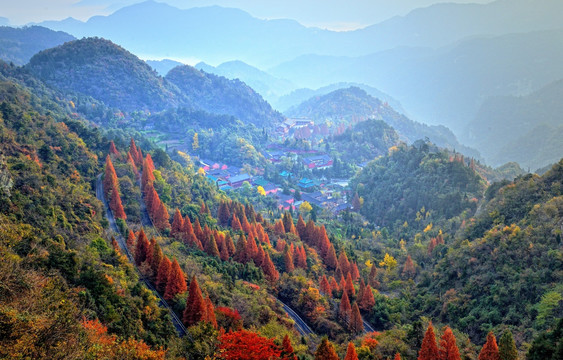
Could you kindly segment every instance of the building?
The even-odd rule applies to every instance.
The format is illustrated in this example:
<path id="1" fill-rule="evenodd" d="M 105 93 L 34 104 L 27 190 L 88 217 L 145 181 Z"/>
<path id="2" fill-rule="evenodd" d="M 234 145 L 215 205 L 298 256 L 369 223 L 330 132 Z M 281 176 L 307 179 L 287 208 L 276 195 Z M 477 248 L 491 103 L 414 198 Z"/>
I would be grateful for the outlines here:
<path id="1" fill-rule="evenodd" d="M 250 175 L 248 174 L 241 174 L 239 175 L 230 177 L 228 180 L 232 188 L 238 188 L 242 186 L 244 182 L 248 182 L 252 185 L 252 179 Z"/>
<path id="2" fill-rule="evenodd" d="M 303 158 L 303 163 L 307 168 L 312 169 L 319 169 L 328 168 L 332 167 L 333 163 L 332 159 L 329 155 L 325 154 L 320 154 L 318 155 L 306 157 Z"/>

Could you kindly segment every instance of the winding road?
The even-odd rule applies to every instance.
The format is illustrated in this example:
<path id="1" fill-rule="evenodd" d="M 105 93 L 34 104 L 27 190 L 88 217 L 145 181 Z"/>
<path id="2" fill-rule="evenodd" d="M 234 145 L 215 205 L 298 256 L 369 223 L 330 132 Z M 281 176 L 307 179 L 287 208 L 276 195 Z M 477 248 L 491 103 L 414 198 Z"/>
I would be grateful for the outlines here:
<path id="1" fill-rule="evenodd" d="M 125 240 L 119 231 L 115 219 L 104 196 L 102 181 L 102 174 L 97 176 L 96 187 L 96 197 L 104 204 L 105 213 L 111 228 L 115 233 L 116 240 L 123 253 L 125 253 L 127 257 L 138 273 L 140 278 L 139 280 L 143 282 L 147 288 L 151 290 L 155 296 L 159 299 L 159 305 L 169 311 L 176 330 L 180 336 L 189 335 L 187 332 L 185 327 L 182 322 L 166 301 L 160 295 L 148 280 L 142 275 L 137 267 L 131 254 L 127 248 Z"/>
<path id="2" fill-rule="evenodd" d="M 302 336 L 306 336 L 307 337 L 315 334 L 314 333 L 314 332 L 296 312 L 280 300 L 278 298 L 277 300 L 282 306 L 284 310 L 288 315 L 288 316 L 294 320 L 295 326 L 297 330 Z"/>

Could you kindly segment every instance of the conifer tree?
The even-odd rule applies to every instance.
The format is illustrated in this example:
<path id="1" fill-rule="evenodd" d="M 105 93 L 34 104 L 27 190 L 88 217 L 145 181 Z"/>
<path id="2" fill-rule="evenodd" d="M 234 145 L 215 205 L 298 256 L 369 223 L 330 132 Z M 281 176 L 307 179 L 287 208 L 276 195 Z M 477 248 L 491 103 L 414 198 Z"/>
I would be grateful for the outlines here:
<path id="1" fill-rule="evenodd" d="M 273 283 L 277 282 L 279 278 L 279 274 L 274 265 L 269 255 L 270 254 L 266 252 L 263 266 L 263 270 L 267 278 Z"/>
<path id="2" fill-rule="evenodd" d="M 359 305 L 361 309 L 368 312 L 372 310 L 375 305 L 375 299 L 373 295 L 372 289 L 370 285 L 367 285 L 363 292 L 361 300 Z"/>
<path id="3" fill-rule="evenodd" d="M 446 328 L 440 342 L 440 360 L 461 360 L 459 350 L 456 343 L 456 339 L 450 327 L 446 327 Z"/>
<path id="4" fill-rule="evenodd" d="M 354 261 L 353 263 L 351 263 L 351 271 L 352 280 L 355 281 L 360 278 L 359 270 L 357 265 Z"/>
<path id="5" fill-rule="evenodd" d="M 235 253 L 235 247 L 233 241 L 233 240 L 230 234 L 227 234 L 225 239 L 225 243 L 230 256 L 234 255 Z"/>
<path id="6" fill-rule="evenodd" d="M 402 272 L 405 277 L 413 278 L 415 276 L 416 272 L 414 264 L 410 255 L 408 255 L 403 268 Z"/>
<path id="7" fill-rule="evenodd" d="M 234 256 L 234 260 L 240 263 L 245 263 L 249 261 L 249 258 L 247 252 L 247 246 L 246 241 L 247 243 L 246 237 L 242 234 L 241 234 L 236 244 L 236 248 Z"/>
<path id="8" fill-rule="evenodd" d="M 210 235 L 210 239 L 209 240 L 206 244 L 205 252 L 211 256 L 213 256 L 219 258 L 220 258 L 220 253 L 214 236 L 212 235 Z"/>
<path id="9" fill-rule="evenodd" d="M 500 360 L 499 350 L 497 344 L 496 339 L 492 331 L 488 333 L 486 342 L 479 353 L 478 360 Z"/>
<path id="10" fill-rule="evenodd" d="M 351 315 L 352 310 L 348 295 L 346 291 L 344 291 L 342 297 L 339 308 L 339 316 L 342 321 L 346 324 L 349 324 L 351 319 Z"/>
<path id="11" fill-rule="evenodd" d="M 166 289 L 169 280 L 172 264 L 168 258 L 168 257 L 164 256 L 159 265 L 156 282 L 156 288 L 159 292 L 163 293 Z"/>
<path id="12" fill-rule="evenodd" d="M 358 307 L 357 302 L 354 302 L 353 307 L 352 305 L 351 317 L 349 326 L 349 330 L 353 333 L 357 334 L 361 333 L 364 329 L 363 323 L 359 308 Z"/>
<path id="13" fill-rule="evenodd" d="M 176 259 L 173 260 L 171 268 L 166 286 L 164 294 L 164 299 L 169 300 L 173 299 L 176 295 L 181 294 L 187 291 L 187 288 L 185 276 L 178 263 Z"/>
<path id="14" fill-rule="evenodd" d="M 144 229 L 141 229 L 138 236 L 135 251 L 135 261 L 136 265 L 139 265 L 146 260 L 146 258 L 149 246 L 149 242 L 143 230 Z"/>
<path id="15" fill-rule="evenodd" d="M 113 214 L 115 218 L 125 220 L 127 217 L 125 213 L 117 187 L 114 184 L 111 193 L 110 209 L 111 209 Z"/>
<path id="16" fill-rule="evenodd" d="M 297 225 L 297 227 L 296 228 L 299 236 L 302 241 L 305 242 L 306 234 L 306 224 L 303 219 L 303 218 L 300 213 L 298 218 Z"/>
<path id="17" fill-rule="evenodd" d="M 500 360 L 518 360 L 518 354 L 516 346 L 511 331 L 508 329 L 503 332 L 503 333 L 499 341 L 499 352 Z"/>
<path id="18" fill-rule="evenodd" d="M 295 355 L 294 350 L 291 344 L 291 341 L 288 335 L 286 334 L 283 339 L 282 344 L 282 348 L 281 352 L 280 357 L 281 360 L 297 360 L 297 356 Z"/>
<path id="19" fill-rule="evenodd" d="M 345 251 L 343 250 L 342 250 L 338 258 L 338 264 L 341 270 L 343 275 L 346 276 L 350 271 L 350 263 L 347 256 Z"/>
<path id="20" fill-rule="evenodd" d="M 285 270 L 288 274 L 289 273 L 293 272 L 294 268 L 294 262 L 292 256 L 292 254 L 289 247 L 286 247 L 284 254 Z"/>
<path id="21" fill-rule="evenodd" d="M 195 221 L 193 224 L 193 231 L 197 238 L 201 241 L 201 240 L 203 237 L 203 231 L 198 218 L 197 217 Z"/>
<path id="22" fill-rule="evenodd" d="M 278 219 L 275 224 L 274 227 L 274 231 L 276 234 L 281 236 L 282 235 L 285 233 L 285 229 L 283 223 L 284 222 L 280 219 Z"/>
<path id="23" fill-rule="evenodd" d="M 354 345 L 352 342 L 349 342 L 344 360 L 358 360 L 358 356 Z"/>
<path id="24" fill-rule="evenodd" d="M 134 232 L 131 230 L 129 230 L 128 237 L 126 243 L 127 247 L 131 252 L 133 249 L 135 244 L 136 238 Z"/>
<path id="25" fill-rule="evenodd" d="M 173 218 L 173 223 L 172 221 L 170 236 L 175 236 L 181 234 L 183 230 L 184 224 L 184 220 L 178 208 L 176 208 L 175 211 Z"/>
<path id="26" fill-rule="evenodd" d="M 257 254 L 255 257 L 254 261 L 257 266 L 261 267 L 264 265 L 265 257 L 265 252 L 262 246 L 258 246 Z"/>
<path id="27" fill-rule="evenodd" d="M 234 232 L 243 230 L 242 227 L 242 226 L 238 218 L 234 213 L 232 218 L 231 225 L 231 226 Z"/>
<path id="28" fill-rule="evenodd" d="M 169 216 L 169 214 L 166 208 L 166 207 L 162 201 L 159 201 L 159 205 L 157 210 L 154 216 L 153 223 L 154 221 L 154 226 L 161 231 L 163 231 L 166 229 L 170 229 Z"/>
<path id="29" fill-rule="evenodd" d="M 394 359 L 395 360 L 401 360 L 401 358 L 400 353 L 396 353 Z"/>
<path id="30" fill-rule="evenodd" d="M 109 152 L 109 154 L 114 155 L 117 157 L 120 155 L 113 141 L 114 140 L 110 141 Z"/>
<path id="31" fill-rule="evenodd" d="M 307 257 L 305 249 L 303 245 L 299 248 L 298 247 L 298 252 L 297 252 L 299 256 L 296 259 L 296 266 L 305 269 L 307 269 Z"/>
<path id="32" fill-rule="evenodd" d="M 129 151 L 128 152 L 136 163 L 138 164 L 138 152 L 137 147 L 135 143 L 133 138 L 131 138 L 130 141 Z"/>
<path id="33" fill-rule="evenodd" d="M 189 291 L 186 303 L 186 307 L 183 314 L 183 320 L 187 327 L 197 324 L 200 321 L 204 319 L 207 310 L 205 305 L 201 290 L 195 276 L 193 276 L 191 283 L 190 281 Z"/>
<path id="34" fill-rule="evenodd" d="M 187 215 L 184 219 L 182 231 L 185 235 L 187 240 L 189 234 L 195 233 L 190 219 Z"/>
<path id="35" fill-rule="evenodd" d="M 204 300 L 205 310 L 205 314 L 202 320 L 209 323 L 217 330 L 218 326 L 215 313 L 215 308 L 209 296 L 206 296 Z"/>
<path id="36" fill-rule="evenodd" d="M 336 256 L 336 253 L 334 248 L 331 244 L 327 255 L 325 259 L 325 265 L 330 269 L 336 269 L 336 268 L 338 264 Z"/>
<path id="37" fill-rule="evenodd" d="M 127 163 L 130 165 L 133 172 L 136 178 L 138 179 L 139 173 L 136 163 L 131 154 L 132 153 L 127 153 Z"/>
<path id="38" fill-rule="evenodd" d="M 164 256 L 160 247 L 157 241 L 153 238 L 152 240 L 151 238 L 151 248 L 152 246 L 151 253 L 151 258 L 150 265 L 152 270 L 153 276 L 155 278 L 158 274 L 158 270 L 161 262 Z"/>
<path id="39" fill-rule="evenodd" d="M 326 275 L 323 275 L 322 279 L 321 279 L 319 287 L 320 287 L 320 292 L 324 294 L 332 297 L 332 294 L 331 287 L 326 277 Z"/>
<path id="40" fill-rule="evenodd" d="M 353 298 L 354 297 L 356 292 L 354 287 L 352 278 L 350 272 L 348 272 L 346 279 L 345 290 L 348 294 L 349 298 Z"/>
<path id="41" fill-rule="evenodd" d="M 217 220 L 218 220 L 220 225 L 224 226 L 228 226 L 231 216 L 229 208 L 226 202 L 222 201 L 221 200 L 218 210 L 217 216 Z"/>
<path id="42" fill-rule="evenodd" d="M 326 337 L 324 337 L 321 342 L 316 351 L 314 356 L 314 360 L 339 360 L 339 358 L 331 342 L 330 343 Z"/>
<path id="43" fill-rule="evenodd" d="M 340 291 L 340 288 L 335 278 L 331 276 L 329 282 L 331 289 L 332 292 L 335 292 Z"/>
<path id="44" fill-rule="evenodd" d="M 315 223 L 311 219 L 307 222 L 306 227 L 305 236 L 301 238 L 303 242 L 307 243 L 314 246 L 314 242 L 313 238 L 315 233 Z"/>
<path id="45" fill-rule="evenodd" d="M 434 330 L 431 322 L 428 327 L 422 342 L 421 348 L 418 355 L 418 360 L 436 360 L 440 358 L 440 354 L 437 345 Z"/>
<path id="46" fill-rule="evenodd" d="M 375 265 L 372 265 L 368 279 L 368 283 L 372 288 L 377 289 L 379 288 L 380 284 L 378 280 L 377 279 L 377 269 Z"/>
<path id="47" fill-rule="evenodd" d="M 249 237 L 247 240 L 246 245 L 246 255 L 248 259 L 248 260 L 253 259 L 254 260 L 258 251 L 258 250 L 255 239 L 253 237 Z"/>
<path id="48" fill-rule="evenodd" d="M 105 196 L 107 197 L 114 187 L 117 188 L 119 187 L 117 175 L 110 156 L 108 155 L 106 156 L 105 173 L 103 183 L 103 187 Z"/>
<path id="49" fill-rule="evenodd" d="M 361 302 L 362 301 L 365 289 L 365 284 L 363 280 L 364 279 L 360 279 L 359 289 L 357 295 L 358 302 L 361 304 L 359 305 L 360 309 L 362 309 Z"/>

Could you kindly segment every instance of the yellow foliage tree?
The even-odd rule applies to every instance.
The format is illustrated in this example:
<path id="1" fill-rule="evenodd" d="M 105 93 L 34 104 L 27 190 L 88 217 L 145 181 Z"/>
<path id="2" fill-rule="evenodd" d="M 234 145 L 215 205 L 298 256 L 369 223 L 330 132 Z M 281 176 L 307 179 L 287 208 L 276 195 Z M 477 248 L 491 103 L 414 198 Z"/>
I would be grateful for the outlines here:
<path id="1" fill-rule="evenodd" d="M 308 214 L 311 210 L 312 212 L 312 207 L 310 203 L 306 201 L 305 201 L 300 205 L 299 210 L 302 214 Z"/>
<path id="2" fill-rule="evenodd" d="M 266 192 L 264 188 L 262 186 L 258 186 L 257 189 L 257 191 L 260 195 L 265 196 L 266 196 Z"/>
<path id="3" fill-rule="evenodd" d="M 395 258 L 387 253 L 386 253 L 383 261 L 378 264 L 382 267 L 384 267 L 389 271 L 393 270 L 397 265 L 397 262 Z"/>

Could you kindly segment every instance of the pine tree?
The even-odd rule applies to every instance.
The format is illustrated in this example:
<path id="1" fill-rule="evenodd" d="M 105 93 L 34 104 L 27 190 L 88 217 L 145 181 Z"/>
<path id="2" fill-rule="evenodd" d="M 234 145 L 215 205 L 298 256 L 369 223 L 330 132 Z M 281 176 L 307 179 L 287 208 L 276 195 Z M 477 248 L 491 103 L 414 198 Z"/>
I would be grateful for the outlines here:
<path id="1" fill-rule="evenodd" d="M 138 179 L 139 173 L 136 163 L 131 154 L 132 153 L 127 153 L 127 162 L 130 166 L 136 178 Z"/>
<path id="2" fill-rule="evenodd" d="M 354 287 L 350 272 L 348 272 L 346 279 L 345 290 L 348 294 L 349 299 L 354 297 L 356 292 Z"/>
<path id="3" fill-rule="evenodd" d="M 297 223 L 297 227 L 296 228 L 299 236 L 302 241 L 305 242 L 306 234 L 306 225 L 300 213 Z"/>
<path id="4" fill-rule="evenodd" d="M 421 348 L 418 355 L 418 360 L 440 360 L 440 354 L 437 345 L 434 330 L 431 322 L 428 327 L 422 342 Z"/>
<path id="5" fill-rule="evenodd" d="M 377 269 L 375 265 L 372 265 L 368 279 L 368 283 L 372 288 L 377 289 L 379 288 L 380 284 L 378 280 L 377 279 Z"/>
<path id="6" fill-rule="evenodd" d="M 152 240 L 151 238 L 151 255 L 152 253 L 150 264 L 152 270 L 153 276 L 155 278 L 158 274 L 158 270 L 161 262 L 164 256 L 160 247 L 157 241 L 153 238 Z M 153 242 L 154 239 L 154 244 Z"/>
<path id="7" fill-rule="evenodd" d="M 294 350 L 291 344 L 291 341 L 288 335 L 286 334 L 283 339 L 282 344 L 282 348 L 281 352 L 280 357 L 281 360 L 297 360 L 297 356 L 295 355 Z"/>
<path id="8" fill-rule="evenodd" d="M 127 217 L 124 210 L 119 193 L 117 187 L 114 186 L 111 192 L 111 198 L 110 205 L 109 205 L 115 218 L 120 219 L 126 220 Z"/>
<path id="9" fill-rule="evenodd" d="M 187 326 L 191 326 L 196 324 L 204 318 L 206 314 L 206 308 L 202 294 L 198 283 L 194 275 L 191 282 L 190 281 L 189 291 L 186 303 L 186 307 L 183 314 L 183 321 Z"/>
<path id="10" fill-rule="evenodd" d="M 345 251 L 341 251 L 341 252 L 338 258 L 338 264 L 341 270 L 343 275 L 346 276 L 350 271 L 350 263 L 347 256 Z"/>
<path id="11" fill-rule="evenodd" d="M 156 284 L 156 288 L 159 292 L 163 293 L 166 289 L 170 276 L 172 265 L 168 257 L 164 256 L 159 265 L 157 276 Z"/>
<path id="12" fill-rule="evenodd" d="M 109 154 L 114 155 L 117 157 L 121 156 L 120 155 L 113 141 L 110 141 L 109 152 Z"/>
<path id="13" fill-rule="evenodd" d="M 350 271 L 352 278 L 353 281 L 355 281 L 360 278 L 359 270 L 356 263 L 355 262 L 351 264 L 351 271 Z"/>
<path id="14" fill-rule="evenodd" d="M 176 208 L 175 211 L 173 218 L 173 223 L 172 221 L 170 236 L 175 236 L 181 234 L 183 230 L 184 226 L 184 220 L 178 208 Z"/>
<path id="15" fill-rule="evenodd" d="M 127 248 L 131 251 L 132 251 L 136 241 L 136 238 L 134 232 L 131 230 L 129 230 L 128 237 L 126 242 Z"/>
<path id="16" fill-rule="evenodd" d="M 440 342 L 440 360 L 461 360 L 459 350 L 456 343 L 456 339 L 452 331 L 448 326 L 446 328 Z"/>
<path id="17" fill-rule="evenodd" d="M 358 356 L 354 345 L 352 342 L 349 342 L 344 360 L 358 360 Z"/>
<path id="18" fill-rule="evenodd" d="M 504 332 L 499 340 L 499 352 L 500 360 L 518 360 L 518 354 L 516 346 L 511 331 L 508 329 L 504 331 Z"/>
<path id="19" fill-rule="evenodd" d="M 353 333 L 357 334 L 361 333 L 364 329 L 362 318 L 360 312 L 360 311 L 356 302 L 355 301 L 352 307 L 351 316 L 349 327 L 349 330 Z"/>
<path id="20" fill-rule="evenodd" d="M 344 291 L 342 297 L 339 308 L 339 316 L 342 321 L 347 324 L 349 324 L 351 319 L 351 315 L 352 310 L 349 298 L 346 291 Z"/>
<path id="21" fill-rule="evenodd" d="M 314 360 L 339 360 L 339 358 L 331 342 L 330 343 L 326 337 L 322 339 L 322 340 L 316 351 L 314 356 Z"/>
<path id="22" fill-rule="evenodd" d="M 266 251 L 264 263 L 262 268 L 267 278 L 273 283 L 277 282 L 279 278 L 279 274 L 274 265 L 269 255 Z"/>
<path id="23" fill-rule="evenodd" d="M 217 330 L 218 326 L 215 314 L 214 306 L 210 298 L 207 296 L 204 301 L 205 307 L 205 315 L 203 319 L 202 320 L 209 323 Z"/>
<path id="24" fill-rule="evenodd" d="M 107 197 L 114 187 L 117 188 L 119 187 L 117 175 L 110 156 L 108 155 L 106 156 L 105 173 L 103 183 L 103 187 L 105 196 Z"/>
<path id="25" fill-rule="evenodd" d="M 479 353 L 478 360 L 500 360 L 499 350 L 497 344 L 496 339 L 492 331 L 488 333 L 486 342 Z"/>
<path id="26" fill-rule="evenodd" d="M 211 235 L 209 240 L 206 244 L 206 246 L 204 249 L 205 252 L 211 256 L 215 257 L 220 258 L 220 253 L 214 236 L 212 235 Z"/>
<path id="27" fill-rule="evenodd" d="M 234 260 L 240 263 L 245 263 L 249 261 L 250 260 L 246 251 L 247 251 L 247 243 L 246 237 L 242 234 L 241 234 L 236 244 L 236 249 L 234 255 Z"/>
<path id="28" fill-rule="evenodd" d="M 336 268 L 338 264 L 336 256 L 336 253 L 334 248 L 331 244 L 327 255 L 325 259 L 325 263 L 328 268 L 331 269 L 336 269 Z"/>
<path id="29" fill-rule="evenodd" d="M 164 299 L 169 300 L 173 299 L 176 295 L 181 294 L 187 291 L 187 288 L 185 276 L 178 263 L 176 259 L 174 259 L 168 278 L 164 294 Z"/>
<path id="30" fill-rule="evenodd" d="M 395 360 L 401 360 L 401 358 L 400 353 L 396 353 L 394 359 Z"/>
<path id="31" fill-rule="evenodd" d="M 166 208 L 166 207 L 162 201 L 159 201 L 159 205 L 157 210 L 154 216 L 153 222 L 155 227 L 161 231 L 163 231 L 170 228 L 169 218 L 169 214 Z"/>
<path id="32" fill-rule="evenodd" d="M 146 258 L 149 246 L 149 242 L 143 230 L 144 229 L 141 229 L 138 236 L 135 251 L 135 261 L 136 265 L 139 265 L 146 260 Z"/>

